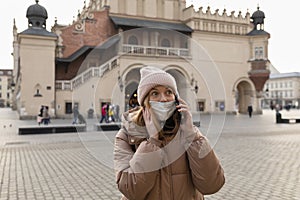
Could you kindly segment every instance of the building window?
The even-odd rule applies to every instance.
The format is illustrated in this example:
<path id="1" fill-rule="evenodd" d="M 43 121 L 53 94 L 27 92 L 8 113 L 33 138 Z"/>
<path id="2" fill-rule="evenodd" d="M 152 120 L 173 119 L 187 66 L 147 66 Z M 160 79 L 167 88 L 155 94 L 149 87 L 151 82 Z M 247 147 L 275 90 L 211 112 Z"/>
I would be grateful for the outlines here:
<path id="1" fill-rule="evenodd" d="M 72 102 L 66 102 L 65 107 L 65 114 L 72 114 Z"/>
<path id="2" fill-rule="evenodd" d="M 198 101 L 197 104 L 197 111 L 203 112 L 204 110 L 205 112 L 205 100 L 201 100 L 203 101 Z"/>
<path id="3" fill-rule="evenodd" d="M 208 31 L 208 23 L 204 22 L 206 23 L 203 23 L 203 29 L 204 31 Z"/>
<path id="4" fill-rule="evenodd" d="M 211 25 L 212 32 L 213 30 L 215 33 L 216 29 L 216 25 L 217 24 L 213 23 Z"/>
<path id="5" fill-rule="evenodd" d="M 161 43 L 161 46 L 164 47 L 170 47 L 171 45 L 170 46 L 170 41 L 167 39 L 163 39 Z"/>
<path id="6" fill-rule="evenodd" d="M 263 59 L 263 47 L 255 47 L 255 59 Z"/>
<path id="7" fill-rule="evenodd" d="M 79 105 L 78 103 L 74 103 L 74 106 L 73 105 L 72 102 L 66 102 L 65 105 L 65 114 L 72 114 L 73 112 L 73 107 L 75 106 L 77 106 L 77 108 L 79 108 L 78 104 Z"/>
<path id="8" fill-rule="evenodd" d="M 240 34 L 240 26 L 236 26 L 235 28 L 235 32 L 236 34 Z"/>
<path id="9" fill-rule="evenodd" d="M 232 29 L 232 25 L 228 25 L 227 28 L 228 31 L 226 32 L 231 33 L 233 32 Z"/>
<path id="10" fill-rule="evenodd" d="M 195 22 L 195 29 L 199 29 L 200 27 L 200 22 L 196 21 L 198 22 Z"/>
<path id="11" fill-rule="evenodd" d="M 134 45 L 138 45 L 138 41 L 136 37 L 134 36 L 130 36 L 128 40 L 128 44 Z"/>
<path id="12" fill-rule="evenodd" d="M 220 24 L 220 32 L 225 32 L 225 28 L 224 24 Z"/>

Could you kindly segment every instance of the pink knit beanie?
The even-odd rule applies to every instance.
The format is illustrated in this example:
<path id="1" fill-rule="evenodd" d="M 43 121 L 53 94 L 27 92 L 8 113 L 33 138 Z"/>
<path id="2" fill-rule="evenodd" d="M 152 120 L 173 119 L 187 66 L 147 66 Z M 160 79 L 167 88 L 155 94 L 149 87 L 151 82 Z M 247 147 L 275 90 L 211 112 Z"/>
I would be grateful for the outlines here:
<path id="1" fill-rule="evenodd" d="M 137 92 L 138 103 L 143 106 L 143 102 L 150 90 L 156 86 L 161 85 L 170 87 L 177 96 L 178 94 L 176 82 L 173 76 L 170 74 L 158 68 L 151 66 L 145 66 L 147 67 L 143 67 L 140 71 L 141 77 Z"/>

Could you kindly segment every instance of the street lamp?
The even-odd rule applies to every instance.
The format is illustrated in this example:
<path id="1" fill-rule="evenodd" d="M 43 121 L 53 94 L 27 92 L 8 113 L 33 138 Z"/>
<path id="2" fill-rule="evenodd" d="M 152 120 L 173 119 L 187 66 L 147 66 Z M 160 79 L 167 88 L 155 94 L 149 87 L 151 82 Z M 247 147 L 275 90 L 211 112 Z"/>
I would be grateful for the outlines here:
<path id="1" fill-rule="evenodd" d="M 123 92 L 124 85 L 122 79 L 122 77 L 120 75 L 120 71 L 118 71 L 118 85 L 120 89 L 121 92 Z"/>
<path id="2" fill-rule="evenodd" d="M 192 77 L 190 83 L 190 84 L 192 88 L 191 90 L 195 92 L 197 95 L 199 88 L 197 84 L 197 80 L 196 82 L 193 76 L 193 74 L 190 76 Z M 195 86 L 194 84 L 195 82 Z"/>
<path id="3" fill-rule="evenodd" d="M 195 86 L 190 90 L 194 91 L 197 95 L 199 88 L 199 87 L 197 83 L 197 81 L 195 81 Z"/>
<path id="4" fill-rule="evenodd" d="M 197 82 L 197 80 L 194 87 L 195 94 L 196 93 L 197 95 L 198 91 L 199 87 L 198 88 Z"/>
<path id="5" fill-rule="evenodd" d="M 190 84 L 192 87 L 194 85 L 194 81 L 195 81 L 192 73 L 191 78 L 192 76 Z"/>

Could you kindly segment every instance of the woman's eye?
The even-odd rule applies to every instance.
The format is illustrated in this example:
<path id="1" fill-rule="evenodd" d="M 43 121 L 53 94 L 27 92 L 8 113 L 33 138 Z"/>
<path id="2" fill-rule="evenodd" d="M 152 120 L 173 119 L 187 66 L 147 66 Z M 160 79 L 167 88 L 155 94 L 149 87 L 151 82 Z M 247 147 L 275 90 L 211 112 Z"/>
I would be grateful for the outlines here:
<path id="1" fill-rule="evenodd" d="M 154 92 L 151 92 L 151 96 L 156 96 L 158 93 L 156 91 L 152 91 Z"/>
<path id="2" fill-rule="evenodd" d="M 168 95 L 172 95 L 174 93 L 170 90 L 169 90 L 165 93 Z"/>

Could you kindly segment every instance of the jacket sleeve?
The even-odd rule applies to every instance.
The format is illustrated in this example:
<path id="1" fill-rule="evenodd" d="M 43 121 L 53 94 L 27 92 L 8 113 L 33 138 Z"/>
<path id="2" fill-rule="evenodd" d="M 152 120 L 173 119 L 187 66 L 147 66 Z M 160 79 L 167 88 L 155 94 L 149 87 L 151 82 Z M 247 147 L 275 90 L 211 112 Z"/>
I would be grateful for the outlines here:
<path id="1" fill-rule="evenodd" d="M 160 148 L 155 144 L 150 141 L 143 141 L 136 150 L 135 153 L 128 142 L 126 134 L 120 130 L 115 139 L 114 160 L 116 175 L 116 182 L 119 190 L 126 198 L 134 200 L 135 199 L 144 199 L 147 195 L 153 188 L 155 184 L 157 178 L 159 174 L 158 171 L 161 165 L 162 159 Z"/>
<path id="2" fill-rule="evenodd" d="M 187 150 L 187 153 L 191 171 L 192 177 L 193 182 L 196 188 L 204 195 L 216 193 L 217 191 L 221 189 L 225 182 L 224 172 L 220 164 L 219 160 L 212 149 L 206 137 L 202 136 L 199 130 L 197 128 L 197 134 L 195 138 L 191 143 Z"/>

